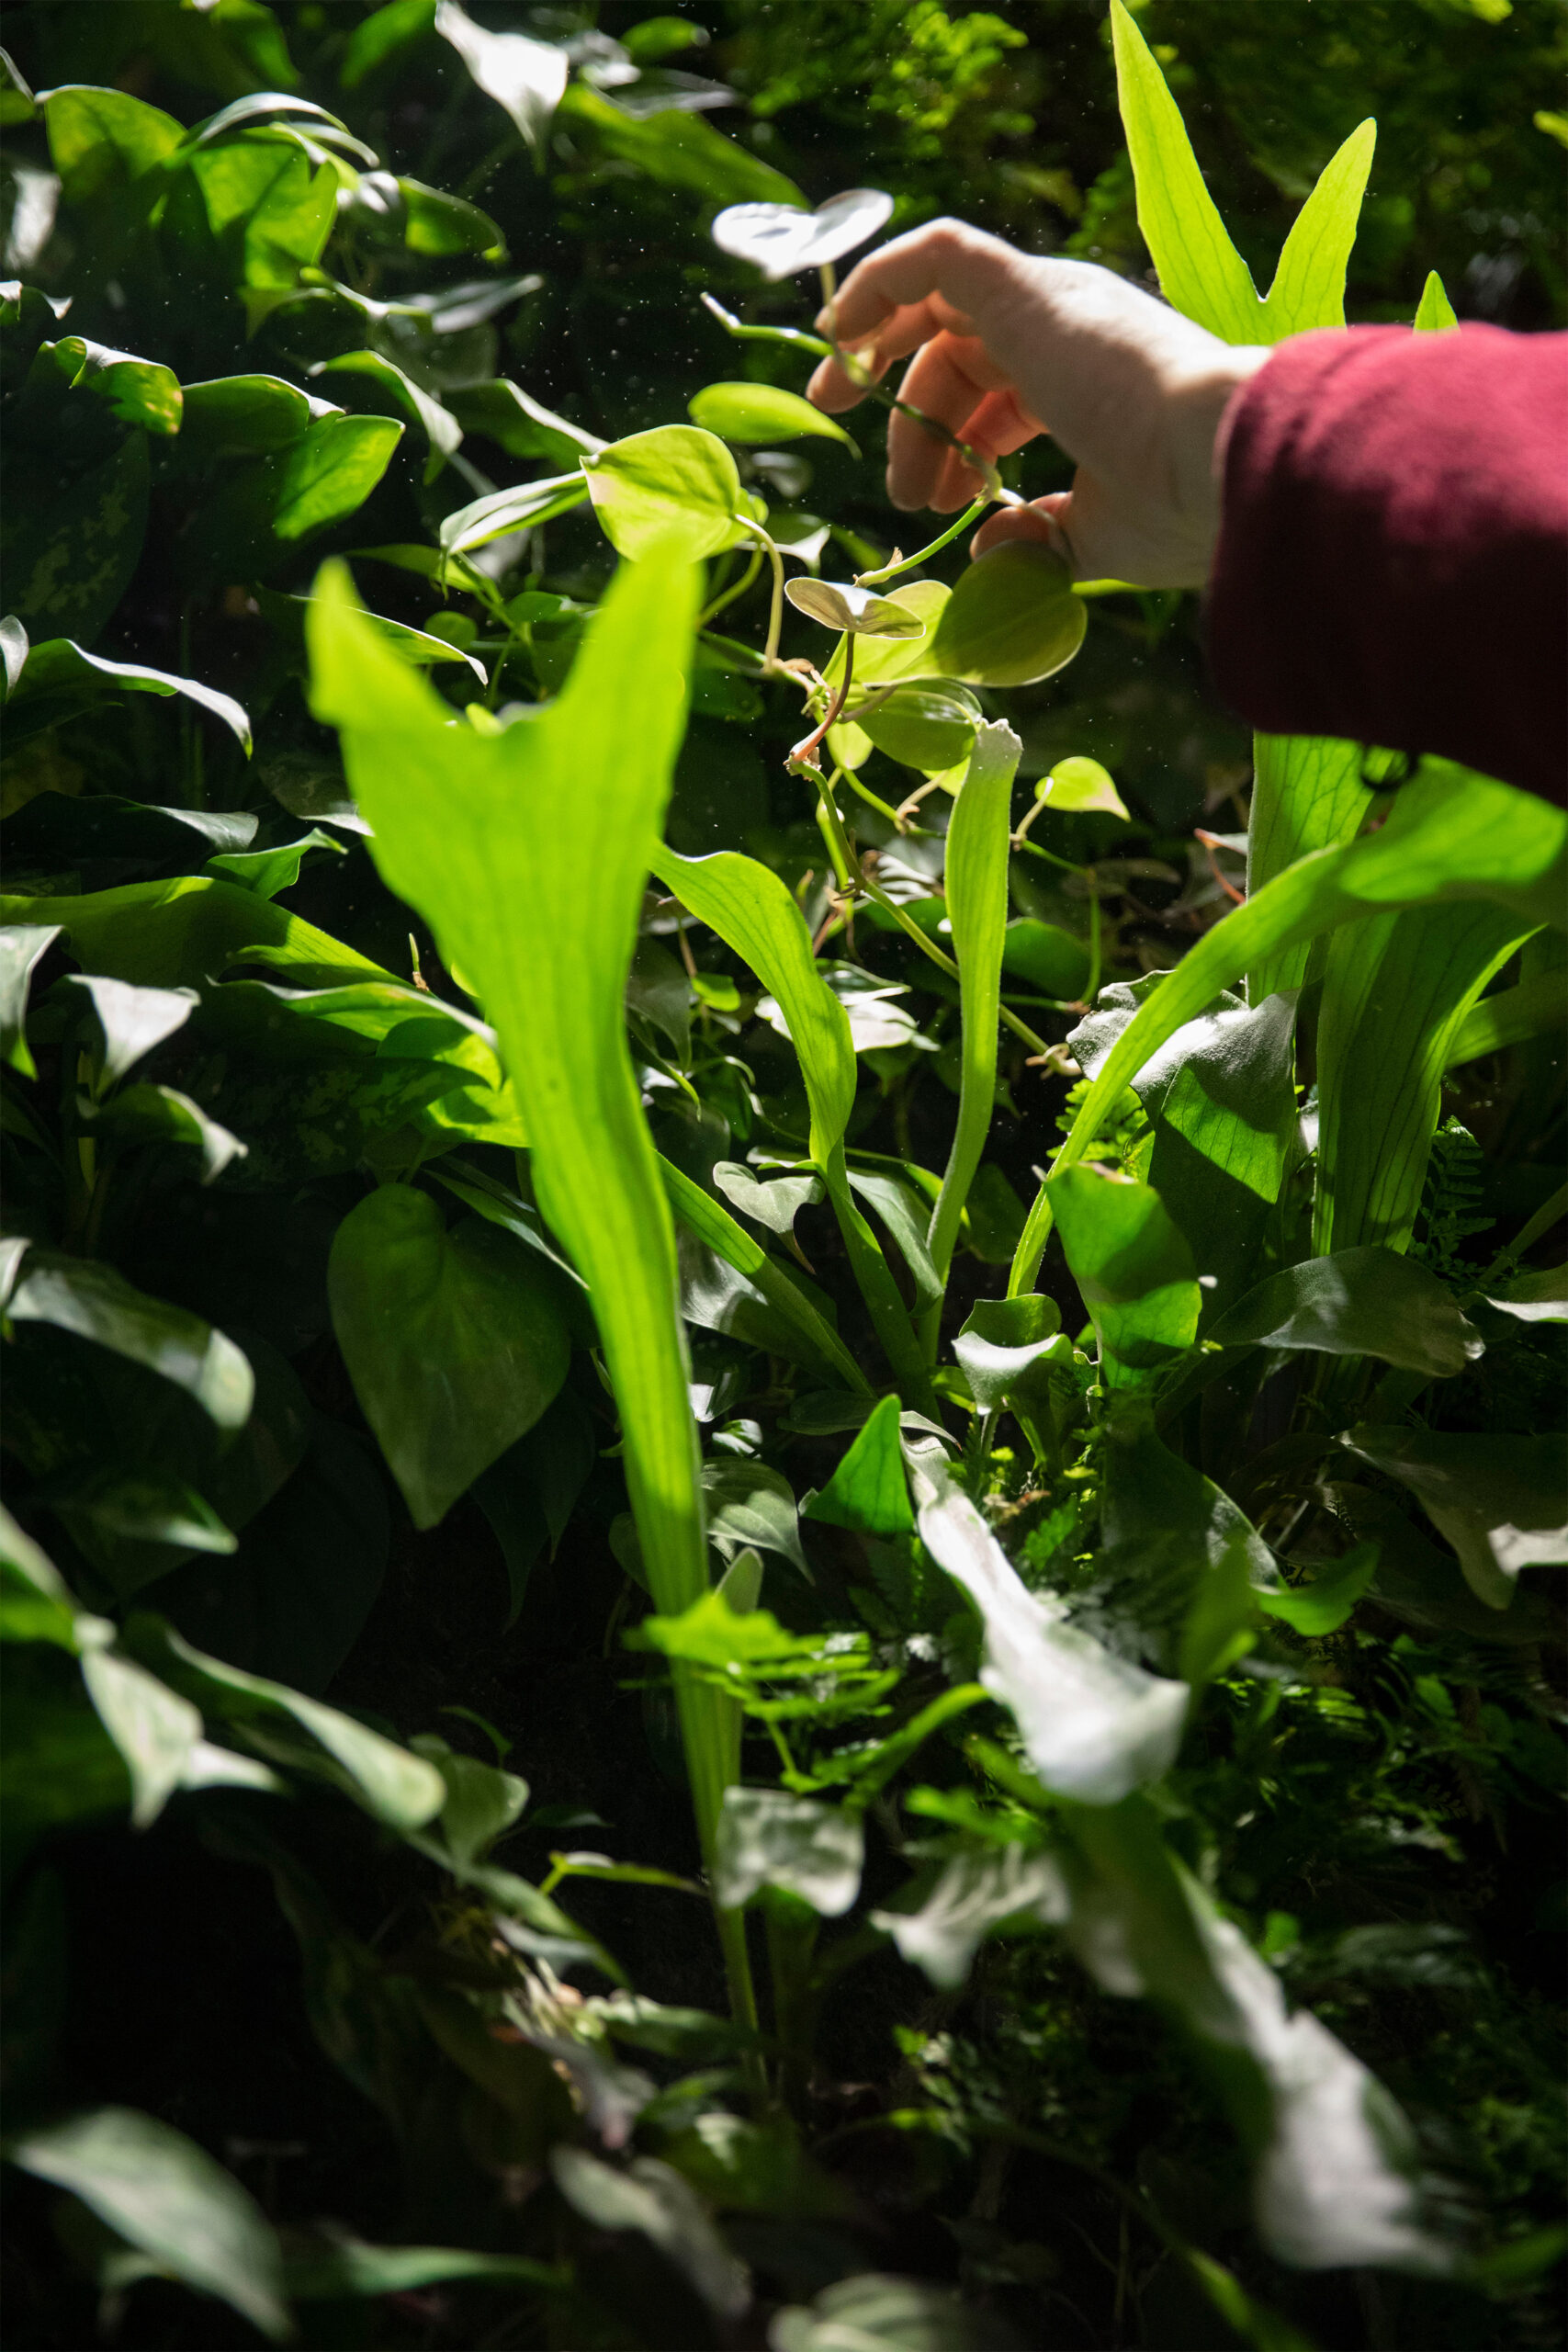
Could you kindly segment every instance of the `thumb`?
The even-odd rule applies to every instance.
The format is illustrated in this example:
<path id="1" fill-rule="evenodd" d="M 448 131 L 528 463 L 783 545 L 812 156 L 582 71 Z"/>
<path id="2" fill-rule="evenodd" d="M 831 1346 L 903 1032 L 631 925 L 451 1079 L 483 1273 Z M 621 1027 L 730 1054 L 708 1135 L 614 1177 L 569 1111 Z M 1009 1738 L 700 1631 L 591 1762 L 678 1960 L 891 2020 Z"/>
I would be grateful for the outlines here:
<path id="1" fill-rule="evenodd" d="M 974 535 L 969 551 L 976 558 L 998 546 L 1016 540 L 1045 546 L 1075 572 L 1078 569 L 1069 536 L 1073 493 L 1057 492 L 1028 504 L 1004 507 L 990 514 Z"/>

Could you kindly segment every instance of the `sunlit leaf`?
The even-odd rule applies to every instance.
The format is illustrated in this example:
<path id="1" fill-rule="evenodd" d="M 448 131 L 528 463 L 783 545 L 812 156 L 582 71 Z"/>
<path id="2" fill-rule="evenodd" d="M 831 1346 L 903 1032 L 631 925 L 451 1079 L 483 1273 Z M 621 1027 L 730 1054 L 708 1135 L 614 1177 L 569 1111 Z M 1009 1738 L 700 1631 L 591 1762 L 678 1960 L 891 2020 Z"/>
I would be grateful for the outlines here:
<path id="1" fill-rule="evenodd" d="M 985 1624 L 985 1663 L 980 1679 L 1014 1713 L 1031 1766 L 1047 1790 L 1088 1806 L 1110 1805 L 1169 1768 L 1177 1753 L 1187 1708 L 1187 1685 L 1148 1674 L 1067 1623 L 1062 1601 L 1026 1589 L 974 1503 L 933 1454 L 923 1454 L 911 1472 L 920 1537 L 927 1549 L 973 1601 Z"/>
<path id="2" fill-rule="evenodd" d="M 1261 1283 L 1211 1327 L 1208 1337 L 1216 1347 L 1249 1345 L 1276 1350 L 1316 1350 L 1330 1353 L 1370 1355 L 1435 1378 L 1453 1376 L 1483 1351 L 1482 1341 L 1446 1288 L 1426 1267 L 1386 1248 L 1368 1246 L 1303 1261 Z"/>
<path id="3" fill-rule="evenodd" d="M 722 251 L 754 264 L 768 280 L 778 281 L 799 271 L 836 262 L 874 235 L 893 214 L 894 198 L 879 190 L 853 189 L 826 200 L 810 212 L 784 203 L 737 204 L 719 213 L 710 233 Z"/>
<path id="4" fill-rule="evenodd" d="M 733 457 L 715 434 L 692 426 L 672 425 L 639 433 L 581 458 L 581 467 L 601 527 L 620 554 L 636 560 L 663 544 L 693 561 L 715 554 L 738 538 L 737 515 L 744 502 Z"/>
<path id="5" fill-rule="evenodd" d="M 1130 816 L 1108 771 L 1098 762 L 1086 757 L 1073 756 L 1056 762 L 1035 786 L 1035 798 L 1059 813 L 1105 813 L 1131 822 Z"/>
<path id="6" fill-rule="evenodd" d="M 1097 1329 L 1105 1380 L 1110 1385 L 1142 1386 L 1179 1359 L 1196 1338 L 1201 1295 L 1190 1250 L 1153 1188 L 1092 1163 L 1068 1167 L 1052 1180 L 1051 1196 L 1071 1269 Z"/>
<path id="7" fill-rule="evenodd" d="M 711 1459 L 703 1466 L 703 1482 L 707 1506 L 709 1537 L 727 1556 L 745 1545 L 773 1551 L 789 1559 L 803 1575 L 809 1575 L 800 1542 L 794 1491 L 781 1473 L 747 1456 L 732 1456 Z"/>
<path id="8" fill-rule="evenodd" d="M 728 440 L 744 445 L 764 445 L 805 435 L 835 439 L 853 451 L 857 448 L 849 432 L 806 399 L 783 388 L 760 382 L 720 382 L 705 387 L 692 397 L 687 410 L 695 424 Z"/>
<path id="9" fill-rule="evenodd" d="M 203 1727 L 199 1711 L 141 1666 L 107 1646 L 84 1646 L 82 1678 L 99 1718 L 126 1764 L 132 1789 L 131 1822 L 134 1827 L 146 1828 L 155 1820 L 172 1793 L 182 1785 Z"/>
<path id="10" fill-rule="evenodd" d="M 32 977 L 39 962 L 61 933 L 56 924 L 9 924 L 0 929 L 0 1058 L 27 1078 L 37 1077 L 36 1066 L 26 1039 L 26 1018 Z"/>
<path id="11" fill-rule="evenodd" d="M 151 693 L 162 696 L 181 695 L 214 714 L 231 729 L 249 756 L 252 746 L 251 724 L 243 707 L 235 699 L 197 680 L 170 674 L 135 663 L 121 663 L 90 652 L 71 640 L 62 639 L 34 645 L 8 705 L 19 716 L 34 698 L 59 697 L 76 701 L 104 693 L 125 692 Z"/>
<path id="12" fill-rule="evenodd" d="M 1037 543 L 1011 540 L 988 549 L 966 567 L 948 600 L 928 650 L 929 673 L 976 685 L 1002 687 L 1024 685 L 1052 675 L 1075 657 L 1088 629 L 1084 602 L 1073 595 L 1069 572 L 1059 558 Z"/>
<path id="13" fill-rule="evenodd" d="M 570 61 L 565 49 L 519 32 L 491 32 L 474 22 L 455 0 L 438 0 L 434 29 L 457 51 L 477 85 L 507 112 L 530 148 L 538 152 L 567 85 Z"/>
<path id="14" fill-rule="evenodd" d="M 1060 1867 L 1048 1854 L 1030 1854 L 1021 1844 L 1007 1844 L 958 1854 L 941 1865 L 930 1884 L 919 1889 L 918 1908 L 874 1910 L 871 1923 L 888 1932 L 904 1960 L 922 1969 L 931 1983 L 943 1990 L 955 1990 L 965 1983 L 976 1952 L 992 1933 L 1029 1931 L 1061 1923 L 1068 1915 L 1069 1902 Z"/>
<path id="15" fill-rule="evenodd" d="M 1416 331 L 1435 332 L 1457 329 L 1459 322 L 1439 276 L 1434 271 L 1428 271 L 1413 324 Z"/>
<path id="16" fill-rule="evenodd" d="M 1263 322 L 1256 340 L 1272 342 L 1307 330 L 1343 326 L 1346 275 L 1376 141 L 1376 122 L 1368 119 L 1351 132 L 1325 166 L 1293 222 L 1282 248 L 1274 280 L 1263 303 Z"/>
<path id="17" fill-rule="evenodd" d="M 954 954 L 959 966 L 962 1014 L 961 1083 L 958 1120 L 928 1239 L 939 1280 L 946 1281 L 964 1205 L 984 1153 L 995 1105 L 1001 958 L 1007 922 L 1010 794 L 1022 743 L 1004 722 L 991 721 L 980 728 L 947 836 L 946 893 Z"/>

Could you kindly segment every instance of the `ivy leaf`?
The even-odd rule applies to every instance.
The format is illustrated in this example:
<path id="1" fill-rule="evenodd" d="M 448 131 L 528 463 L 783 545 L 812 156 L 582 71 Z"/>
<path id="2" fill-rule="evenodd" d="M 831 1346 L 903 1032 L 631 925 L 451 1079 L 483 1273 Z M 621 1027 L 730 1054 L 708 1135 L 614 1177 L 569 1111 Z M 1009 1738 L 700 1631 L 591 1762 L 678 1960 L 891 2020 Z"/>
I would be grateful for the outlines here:
<path id="1" fill-rule="evenodd" d="M 806 435 L 836 439 L 858 457 L 858 447 L 846 429 L 803 397 L 783 388 L 757 382 L 722 382 L 706 386 L 692 397 L 687 410 L 695 424 L 728 441 L 754 447 Z"/>
<path id="2" fill-rule="evenodd" d="M 470 1217 L 448 1232 L 430 1195 L 395 1183 L 374 1191 L 339 1226 L 328 1268 L 333 1327 L 359 1400 L 419 1528 L 435 1525 L 473 1480 L 539 1419 L 565 1380 L 570 1344 L 538 1258 L 484 1220 Z"/>
<path id="3" fill-rule="evenodd" d="M 715 1163 L 712 1180 L 739 1211 L 777 1235 L 788 1237 L 800 1209 L 821 1200 L 824 1189 L 814 1170 L 804 1175 L 784 1175 L 761 1181 L 743 1163 L 722 1161 Z"/>
<path id="4" fill-rule="evenodd" d="M 671 425 L 637 434 L 581 458 L 581 465 L 600 526 L 619 554 L 637 561 L 662 544 L 690 561 L 714 555 L 747 535 L 736 519 L 746 504 L 734 460 L 722 439 L 694 425 Z"/>
<path id="5" fill-rule="evenodd" d="M 713 240 L 726 254 L 752 263 L 769 281 L 777 282 L 802 270 L 822 267 L 837 261 L 874 236 L 893 214 L 894 198 L 884 191 L 856 188 L 830 198 L 810 211 L 784 203 L 748 203 L 734 205 L 720 212 L 712 224 Z"/>
<path id="6" fill-rule="evenodd" d="M 709 1536 L 726 1555 L 749 1545 L 773 1551 L 789 1559 L 809 1581 L 810 1573 L 801 1546 L 795 1495 L 787 1480 L 777 1471 L 745 1456 L 713 1459 L 704 1464 L 702 1480 L 707 1500 Z"/>
<path id="7" fill-rule="evenodd" d="M 1032 684 L 1055 673 L 1077 655 L 1088 628 L 1084 601 L 1073 594 L 1070 572 L 1058 557 L 1037 543 L 1013 540 L 988 549 L 965 569 L 943 608 L 928 652 L 929 673 L 979 686 L 1008 687 Z"/>

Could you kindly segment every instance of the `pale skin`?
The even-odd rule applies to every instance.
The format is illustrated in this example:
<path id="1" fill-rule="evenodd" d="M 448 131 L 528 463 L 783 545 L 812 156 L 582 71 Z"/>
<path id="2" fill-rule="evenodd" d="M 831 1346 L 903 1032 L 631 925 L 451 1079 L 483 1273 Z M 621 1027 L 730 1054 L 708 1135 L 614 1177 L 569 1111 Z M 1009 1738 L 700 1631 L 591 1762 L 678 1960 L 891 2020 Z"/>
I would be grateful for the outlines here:
<path id="1" fill-rule="evenodd" d="M 975 554 L 1013 537 L 1049 544 L 1081 579 L 1117 578 L 1153 587 L 1201 587 L 1209 577 L 1221 519 L 1219 428 L 1233 394 L 1270 356 L 1267 347 L 1231 346 L 1111 272 L 1089 263 L 1033 258 L 960 221 L 947 219 L 894 240 L 854 268 L 817 324 L 877 380 L 895 361 L 913 355 L 899 396 L 987 459 L 1008 455 L 1047 432 L 1077 466 L 1072 490 L 992 514 L 974 537 Z M 976 470 L 914 418 L 894 411 L 889 419 L 887 487 L 894 506 L 953 513 L 983 492 Z M 821 362 L 807 390 L 814 403 L 832 414 L 852 408 L 864 394 L 835 359 Z"/>

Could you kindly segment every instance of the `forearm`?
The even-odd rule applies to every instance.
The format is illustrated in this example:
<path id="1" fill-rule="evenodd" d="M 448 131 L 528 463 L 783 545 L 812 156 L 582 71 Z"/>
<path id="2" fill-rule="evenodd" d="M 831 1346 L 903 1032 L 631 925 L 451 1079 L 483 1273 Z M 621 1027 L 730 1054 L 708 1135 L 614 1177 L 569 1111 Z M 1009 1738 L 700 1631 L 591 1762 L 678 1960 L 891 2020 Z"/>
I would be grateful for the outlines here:
<path id="1" fill-rule="evenodd" d="M 1568 339 L 1478 328 L 1431 337 L 1387 328 L 1308 334 L 1284 345 L 1233 399 L 1222 428 L 1223 518 L 1206 607 L 1211 665 L 1219 690 L 1251 723 L 1269 732 L 1328 734 L 1450 757 L 1562 802 L 1568 768 L 1568 705 L 1563 660 L 1568 630 Z"/>

